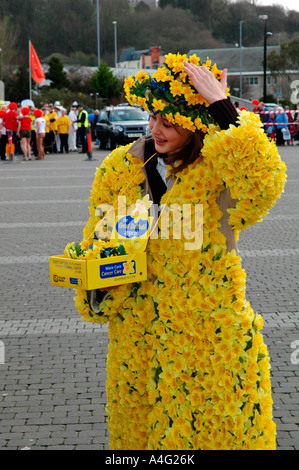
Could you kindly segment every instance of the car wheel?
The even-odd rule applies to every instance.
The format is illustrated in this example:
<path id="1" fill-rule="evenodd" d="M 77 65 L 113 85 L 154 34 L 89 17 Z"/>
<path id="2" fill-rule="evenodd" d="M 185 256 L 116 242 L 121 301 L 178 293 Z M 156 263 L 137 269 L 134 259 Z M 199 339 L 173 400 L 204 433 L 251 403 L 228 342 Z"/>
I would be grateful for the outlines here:
<path id="1" fill-rule="evenodd" d="M 100 140 L 100 147 L 101 149 L 105 149 L 107 145 L 107 141 L 104 141 Z"/>

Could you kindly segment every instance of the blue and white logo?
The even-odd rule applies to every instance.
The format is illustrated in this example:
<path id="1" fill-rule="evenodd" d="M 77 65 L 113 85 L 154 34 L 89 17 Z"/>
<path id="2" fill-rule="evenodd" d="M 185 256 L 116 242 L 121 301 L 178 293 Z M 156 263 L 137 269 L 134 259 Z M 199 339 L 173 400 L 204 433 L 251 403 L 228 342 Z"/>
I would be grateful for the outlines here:
<path id="1" fill-rule="evenodd" d="M 148 220 L 140 219 L 136 222 L 134 217 L 127 215 L 128 216 L 121 217 L 116 224 L 116 232 L 123 238 L 131 239 L 136 238 L 140 238 L 147 233 L 149 228 L 149 224 Z"/>

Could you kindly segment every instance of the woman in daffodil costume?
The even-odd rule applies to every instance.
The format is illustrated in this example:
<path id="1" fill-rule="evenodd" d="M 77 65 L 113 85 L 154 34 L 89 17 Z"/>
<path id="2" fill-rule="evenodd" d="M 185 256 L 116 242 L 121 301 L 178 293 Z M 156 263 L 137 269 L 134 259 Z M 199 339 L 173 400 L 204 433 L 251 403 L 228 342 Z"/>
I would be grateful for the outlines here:
<path id="1" fill-rule="evenodd" d="M 95 209 L 102 204 L 114 205 L 119 195 L 126 196 L 126 205 L 131 206 L 148 194 L 153 203 L 175 207 L 186 205 L 203 208 L 202 243 L 190 247 L 188 232 L 176 238 L 170 228 L 168 238 L 155 237 L 150 239 L 147 246 L 148 277 L 146 281 L 112 288 L 101 302 L 102 292 L 77 290 L 76 305 L 85 320 L 100 323 L 109 322 L 109 346 L 107 362 L 107 408 L 111 449 L 164 449 L 168 450 L 213 449 L 275 449 L 275 425 L 273 421 L 269 358 L 261 333 L 263 322 L 261 316 L 253 311 L 245 295 L 245 273 L 242 268 L 236 242 L 240 231 L 262 220 L 280 197 L 286 178 L 286 167 L 280 158 L 275 144 L 268 140 L 258 116 L 246 111 L 237 113 L 228 96 L 226 81 L 227 70 L 220 71 L 208 59 L 204 64 L 194 55 L 167 54 L 164 66 L 159 68 L 151 78 L 144 71 L 125 81 L 126 97 L 130 103 L 140 105 L 150 113 L 151 138 L 142 138 L 132 144 L 115 149 L 97 170 L 91 192 L 90 218 L 84 230 L 84 239 L 90 239 L 100 218 Z"/>

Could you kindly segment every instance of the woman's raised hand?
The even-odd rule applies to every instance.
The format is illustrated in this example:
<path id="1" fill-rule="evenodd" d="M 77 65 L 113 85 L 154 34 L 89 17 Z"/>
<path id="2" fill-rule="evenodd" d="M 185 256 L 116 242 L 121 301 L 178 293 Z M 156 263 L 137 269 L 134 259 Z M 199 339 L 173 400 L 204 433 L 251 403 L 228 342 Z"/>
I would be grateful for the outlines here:
<path id="1" fill-rule="evenodd" d="M 210 104 L 215 102 L 226 98 L 227 78 L 227 69 L 223 69 L 221 80 L 220 82 L 216 79 L 213 73 L 208 70 L 206 66 L 198 66 L 194 64 L 184 61 L 184 70 L 188 75 L 192 81 L 195 88 L 206 101 Z"/>

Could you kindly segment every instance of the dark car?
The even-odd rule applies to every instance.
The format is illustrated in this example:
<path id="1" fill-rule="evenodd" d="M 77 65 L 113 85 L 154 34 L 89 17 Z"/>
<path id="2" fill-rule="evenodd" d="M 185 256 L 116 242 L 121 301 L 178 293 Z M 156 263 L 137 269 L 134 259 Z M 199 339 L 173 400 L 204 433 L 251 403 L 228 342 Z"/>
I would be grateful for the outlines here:
<path id="1" fill-rule="evenodd" d="M 148 116 L 138 107 L 119 105 L 121 106 L 108 107 L 104 110 L 101 110 L 96 127 L 96 136 L 100 143 L 100 148 L 106 148 L 113 149 L 118 145 L 123 145 L 135 141 L 141 136 L 150 135 L 149 122 Z"/>

